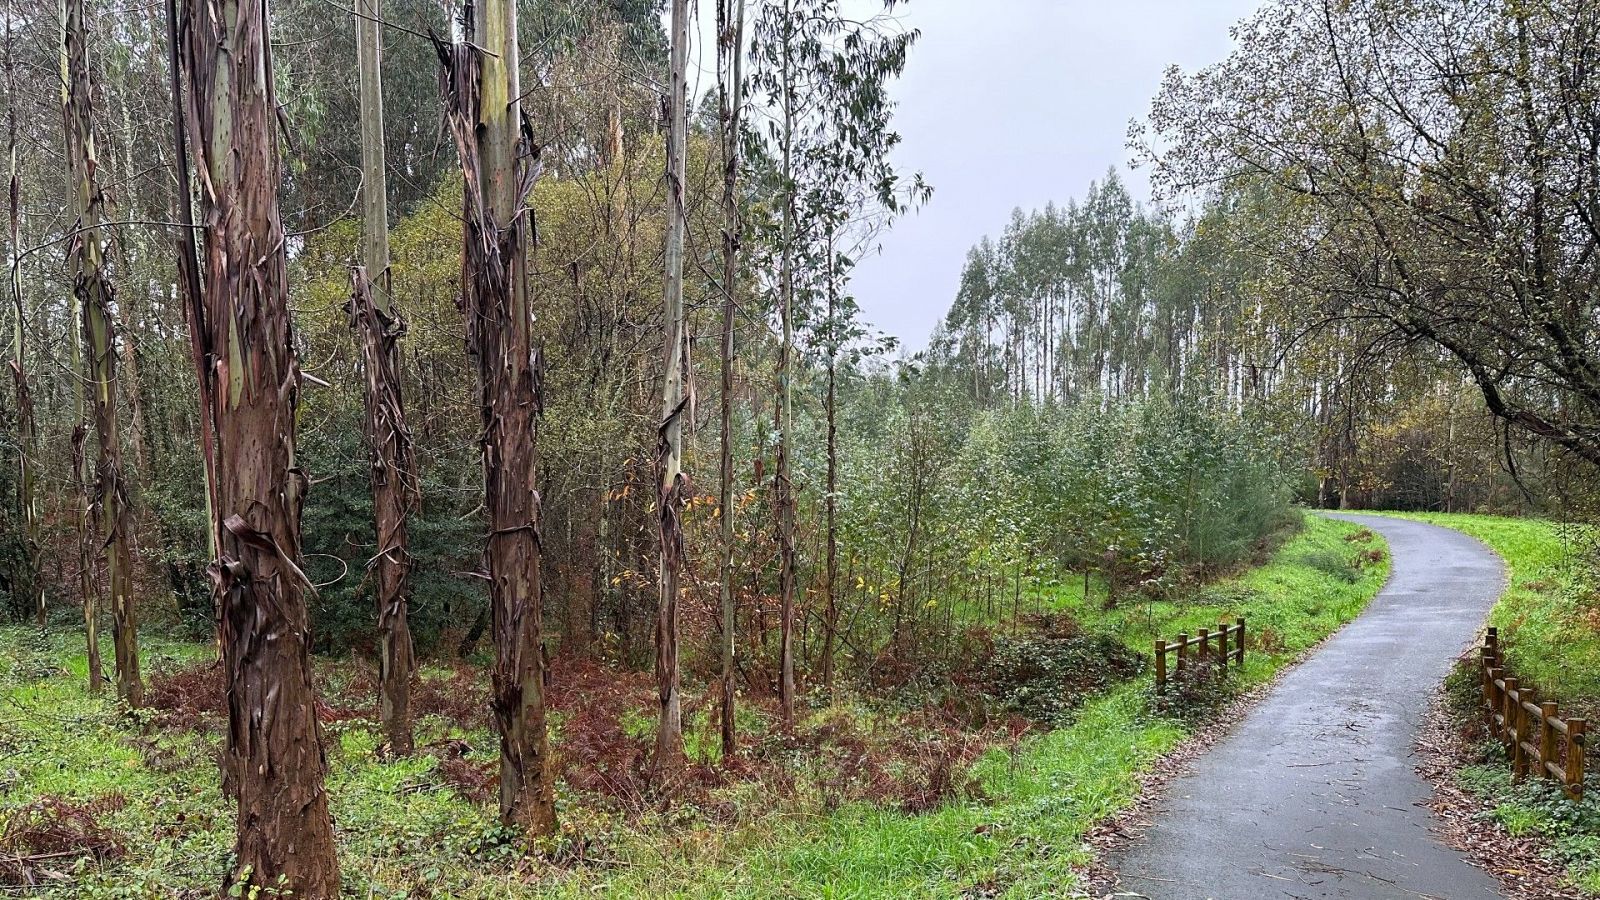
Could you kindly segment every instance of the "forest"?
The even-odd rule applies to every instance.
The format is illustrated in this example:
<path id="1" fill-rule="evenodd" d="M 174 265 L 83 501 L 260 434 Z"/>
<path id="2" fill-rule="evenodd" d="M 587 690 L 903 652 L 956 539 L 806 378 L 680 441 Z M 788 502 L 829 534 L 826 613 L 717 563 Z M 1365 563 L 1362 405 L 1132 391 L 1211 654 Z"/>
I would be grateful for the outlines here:
<path id="1" fill-rule="evenodd" d="M 1151 772 L 1364 611 L 1403 562 L 1381 528 L 1317 513 L 1385 510 L 1466 532 L 1504 561 L 1508 588 L 1489 615 L 1526 685 L 1600 713 L 1600 3 L 1584 0 L 1273 0 L 1235 27 L 1233 55 L 1191 73 L 1172 68 L 1129 134 L 1129 155 L 1155 193 L 1141 199 L 1115 160 L 1076 196 L 982 223 L 947 294 L 898 300 L 947 310 L 926 342 L 877 329 L 851 277 L 903 220 L 940 201 L 936 178 L 902 165 L 896 90 L 915 74 L 917 0 L 161 0 L 4 0 L 3 91 L 8 190 L 0 458 L 0 895 L 63 897 L 1101 896 L 1107 824 L 1142 800 Z M 1574 897 L 1600 896 L 1600 791 L 1564 809 L 1501 776 L 1500 750 L 1474 745 L 1458 776 Z M 1150 642 L 1241 618 L 1251 623 L 1237 679 L 1154 689 Z"/>

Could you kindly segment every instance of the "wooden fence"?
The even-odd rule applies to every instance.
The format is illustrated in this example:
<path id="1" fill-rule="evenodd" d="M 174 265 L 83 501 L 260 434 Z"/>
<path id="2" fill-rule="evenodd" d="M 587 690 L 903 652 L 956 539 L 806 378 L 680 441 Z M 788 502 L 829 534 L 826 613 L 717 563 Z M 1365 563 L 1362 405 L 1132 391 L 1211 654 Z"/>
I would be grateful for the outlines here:
<path id="1" fill-rule="evenodd" d="M 1492 732 L 1505 746 L 1512 759 L 1514 780 L 1522 780 L 1531 769 L 1543 777 L 1558 783 L 1572 800 L 1582 800 L 1584 786 L 1584 759 L 1587 740 L 1585 719 L 1579 718 L 1562 718 L 1556 701 L 1539 701 L 1531 688 L 1519 685 L 1518 679 L 1507 674 L 1500 651 L 1497 628 L 1490 627 L 1482 649 L 1481 689 L 1486 723 Z"/>
<path id="2" fill-rule="evenodd" d="M 1201 666 L 1204 671 L 1225 675 L 1230 661 L 1242 668 L 1245 654 L 1245 618 L 1238 618 L 1234 625 L 1220 624 L 1215 632 L 1208 628 L 1201 629 L 1196 637 L 1182 632 L 1175 641 L 1170 642 L 1164 639 L 1155 640 L 1154 653 L 1157 692 L 1164 692 L 1169 674 L 1168 656 L 1175 656 L 1175 665 L 1169 670 L 1175 675 L 1181 674 L 1191 665 Z M 1199 646 L 1192 658 L 1188 649 L 1193 646 Z"/>

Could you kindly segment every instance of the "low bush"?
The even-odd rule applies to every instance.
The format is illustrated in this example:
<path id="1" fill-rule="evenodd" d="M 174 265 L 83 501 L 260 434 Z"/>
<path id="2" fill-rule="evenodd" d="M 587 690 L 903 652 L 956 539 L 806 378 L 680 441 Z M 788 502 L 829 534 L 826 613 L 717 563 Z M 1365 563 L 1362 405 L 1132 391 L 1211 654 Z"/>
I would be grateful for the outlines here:
<path id="1" fill-rule="evenodd" d="M 995 641 L 993 653 L 981 666 L 977 678 L 980 689 L 1002 707 L 1040 723 L 1058 727 L 1070 722 L 1074 710 L 1089 696 L 1141 673 L 1147 664 L 1145 658 L 1128 648 L 1120 639 L 1108 636 L 1081 634 L 1063 636 L 1047 633 L 1001 638 Z"/>

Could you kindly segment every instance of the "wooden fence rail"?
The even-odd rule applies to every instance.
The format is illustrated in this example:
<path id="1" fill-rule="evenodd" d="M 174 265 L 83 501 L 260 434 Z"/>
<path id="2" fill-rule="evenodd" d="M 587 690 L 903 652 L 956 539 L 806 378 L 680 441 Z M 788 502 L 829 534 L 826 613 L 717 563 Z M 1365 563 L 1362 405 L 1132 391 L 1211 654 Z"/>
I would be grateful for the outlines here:
<path id="1" fill-rule="evenodd" d="M 1514 780 L 1520 781 L 1532 770 L 1542 777 L 1557 782 L 1572 800 L 1581 800 L 1584 788 L 1585 749 L 1587 740 L 1585 719 L 1579 718 L 1562 718 L 1556 701 L 1539 701 L 1532 689 L 1519 684 L 1518 679 L 1506 673 L 1500 651 L 1497 628 L 1490 627 L 1482 648 L 1481 689 L 1486 722 L 1494 736 L 1504 744 L 1512 760 Z"/>
<path id="2" fill-rule="evenodd" d="M 1174 675 L 1184 673 L 1190 664 L 1201 666 L 1203 671 L 1226 675 L 1230 660 L 1240 667 L 1244 665 L 1246 620 L 1239 617 L 1233 625 L 1219 624 L 1215 632 L 1208 628 L 1202 628 L 1196 637 L 1182 632 L 1175 641 L 1155 640 L 1154 653 L 1157 692 L 1165 692 L 1169 671 L 1168 656 L 1175 656 L 1175 665 L 1170 668 Z M 1198 645 L 1198 650 L 1191 660 L 1189 649 Z"/>

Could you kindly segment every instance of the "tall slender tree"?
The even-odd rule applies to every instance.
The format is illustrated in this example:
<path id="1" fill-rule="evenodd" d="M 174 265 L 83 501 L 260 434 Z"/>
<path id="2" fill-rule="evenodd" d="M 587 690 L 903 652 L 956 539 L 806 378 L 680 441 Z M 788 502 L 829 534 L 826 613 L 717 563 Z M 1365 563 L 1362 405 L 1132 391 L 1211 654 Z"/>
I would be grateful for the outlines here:
<path id="1" fill-rule="evenodd" d="M 91 106 L 92 87 L 87 58 L 87 24 L 84 0 L 64 0 L 64 57 L 67 79 L 64 89 L 64 118 L 70 177 L 68 210 L 74 221 L 67 256 L 80 311 L 87 386 L 93 389 L 92 404 L 97 446 L 89 512 L 91 519 L 98 519 L 99 544 L 103 549 L 108 582 L 118 696 L 133 707 L 142 705 L 133 586 L 133 523 L 124 476 L 119 433 L 115 321 L 112 315 L 113 287 L 106 273 L 101 224 L 104 220 L 104 199 L 95 176 L 98 167 Z M 95 633 L 95 602 L 87 596 L 85 609 L 90 633 Z"/>
<path id="2" fill-rule="evenodd" d="M 780 155 L 783 201 L 779 261 L 779 293 L 780 341 L 776 363 L 775 429 L 779 435 L 774 480 L 780 574 L 780 713 L 783 726 L 792 727 L 795 719 L 794 606 L 797 562 L 795 539 L 795 502 L 790 467 L 793 422 L 791 358 L 794 354 L 794 317 L 796 252 L 797 184 L 795 169 L 796 128 L 801 114 L 797 83 L 799 61 L 795 60 L 796 20 L 791 0 L 784 0 L 778 29 L 779 39 L 777 66 L 779 102 L 781 110 Z"/>
<path id="3" fill-rule="evenodd" d="M 70 441 L 71 485 L 74 498 L 73 522 L 77 556 L 76 570 L 80 609 L 84 619 L 89 692 L 96 694 L 101 692 L 104 680 L 99 631 L 100 609 L 94 582 L 93 540 L 90 531 L 90 509 L 93 503 L 89 477 L 86 473 L 85 443 L 88 435 L 86 383 L 88 379 L 83 375 L 83 321 L 79 314 L 83 304 L 75 289 L 68 297 L 69 364 L 73 417 Z M 69 64 L 69 17 L 66 1 L 60 3 L 58 56 L 62 106 L 64 112 L 68 107 L 72 77 Z M 76 220 L 75 199 L 69 206 L 68 213 Z"/>
<path id="4" fill-rule="evenodd" d="M 212 379 L 206 377 L 215 358 L 206 327 L 203 290 L 195 233 L 194 205 L 186 128 L 188 115 L 183 85 L 185 74 L 183 26 L 180 19 L 179 0 L 166 0 L 169 90 L 172 114 L 173 175 L 174 244 L 177 274 L 177 292 L 180 298 L 189 340 L 191 363 L 199 376 L 196 384 L 199 401 L 200 456 L 204 474 L 207 545 L 213 559 L 220 555 L 218 489 L 215 406 L 212 396 Z"/>
<path id="5" fill-rule="evenodd" d="M 12 358 L 9 364 L 15 392 L 18 436 L 17 458 L 19 503 L 24 531 L 25 573 L 30 600 L 39 628 L 46 625 L 46 595 L 38 564 L 41 530 L 41 519 L 33 460 L 37 450 L 37 426 L 29 382 L 26 352 L 26 316 L 21 268 L 21 182 L 18 164 L 17 141 L 18 131 L 16 103 L 7 103 L 8 199 L 8 284 L 13 311 Z M 4 60 L 8 97 L 18 97 L 13 26 L 17 19 L 13 3 L 8 2 L 5 9 Z"/>
<path id="6" fill-rule="evenodd" d="M 736 660 L 736 617 L 733 556 L 733 448 L 732 419 L 735 352 L 735 328 L 738 309 L 736 289 L 742 233 L 741 207 L 738 192 L 742 139 L 742 119 L 744 100 L 743 56 L 745 0 L 717 0 L 717 53 L 719 80 L 719 115 L 723 155 L 723 307 L 720 355 L 721 372 L 719 462 L 719 497 L 720 561 L 719 584 L 722 630 L 721 645 L 721 740 L 724 759 L 732 759 L 737 749 L 735 714 Z"/>
<path id="7" fill-rule="evenodd" d="M 655 469 L 658 483 L 659 591 L 656 630 L 656 670 L 660 708 L 654 764 L 658 777 L 666 777 L 682 765 L 682 739 L 678 631 L 679 580 L 684 550 L 681 512 L 688 499 L 688 478 L 682 470 L 683 444 L 683 420 L 689 401 L 684 389 L 685 324 L 683 270 L 687 214 L 685 196 L 687 121 L 687 62 L 689 35 L 688 0 L 671 0 L 671 44 L 668 107 L 669 119 L 666 160 L 667 211 L 663 320 L 663 386 Z"/>
<path id="8" fill-rule="evenodd" d="M 320 898 L 337 896 L 340 878 L 325 783 L 326 762 L 315 704 L 305 592 L 311 588 L 299 563 L 302 501 L 308 480 L 296 459 L 295 420 L 301 377 L 288 308 L 286 238 L 279 209 L 278 117 L 266 4 L 249 0 L 186 0 L 181 27 L 189 132 L 195 154 L 205 234 L 202 328 L 207 352 L 198 373 L 216 430 L 217 604 L 229 723 L 223 759 L 224 782 L 237 800 L 236 867 L 229 882 Z"/>
<path id="9" fill-rule="evenodd" d="M 435 42 L 443 64 L 442 89 L 465 180 L 462 291 L 468 351 L 476 360 L 483 430 L 481 440 L 489 534 L 485 554 L 496 656 L 492 674 L 492 705 L 501 740 L 499 796 L 502 819 L 540 836 L 554 834 L 556 822 L 546 723 L 542 648 L 540 500 L 536 470 L 538 416 L 542 405 L 540 353 L 533 340 L 533 300 L 528 282 L 532 227 L 527 201 L 538 173 L 537 152 L 521 102 L 516 0 L 482 0 L 471 5 L 463 39 L 451 45 Z"/>
<path id="10" fill-rule="evenodd" d="M 417 466 L 403 401 L 398 342 L 406 325 L 392 298 L 383 123 L 381 0 L 356 0 L 355 28 L 358 57 L 362 164 L 363 239 L 360 264 L 353 269 L 349 312 L 360 343 L 365 381 L 365 430 L 369 449 L 377 548 L 368 566 L 373 570 L 380 644 L 379 664 L 380 714 L 392 754 L 408 756 L 413 748 L 410 708 L 410 684 L 415 666 L 408 614 L 410 555 L 407 520 L 419 502 Z"/>
<path id="11" fill-rule="evenodd" d="M 900 73 L 917 32 L 888 33 L 879 19 L 860 20 L 840 12 L 838 0 L 784 0 L 766 6 L 756 23 L 755 84 L 778 109 L 775 125 L 777 180 L 782 199 L 777 281 L 780 336 L 776 365 L 775 429 L 778 439 L 773 494 L 777 522 L 780 574 L 780 706 L 784 724 L 793 724 L 795 699 L 794 621 L 797 572 L 794 490 L 791 473 L 793 417 L 793 366 L 797 319 L 809 319 L 820 288 L 831 292 L 835 286 L 822 284 L 841 275 L 835 264 L 850 262 L 836 253 L 834 240 L 866 196 L 892 215 L 907 199 L 920 200 L 928 191 L 919 176 L 904 188 L 885 157 L 899 139 L 888 126 L 892 107 L 883 85 Z M 844 331 L 829 323 L 830 371 L 834 371 Z M 828 505 L 837 486 L 837 460 L 833 458 Z M 837 578 L 836 551 L 827 570 Z M 830 529 L 830 547 L 834 546 L 838 531 Z M 884 0 L 884 10 L 892 9 L 897 0 Z M 830 458 L 838 448 L 830 439 Z"/>

